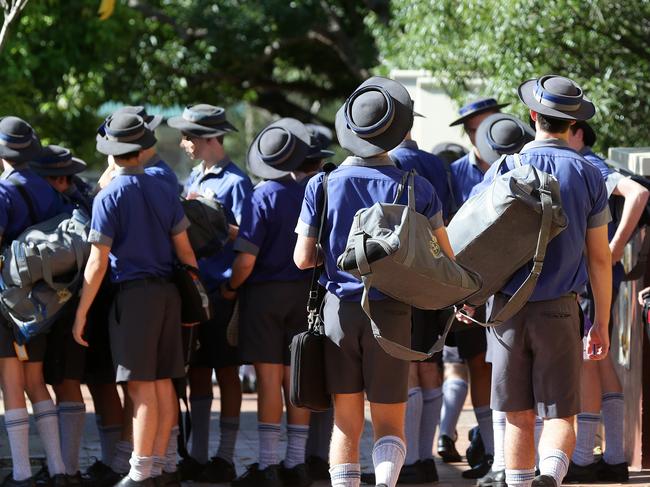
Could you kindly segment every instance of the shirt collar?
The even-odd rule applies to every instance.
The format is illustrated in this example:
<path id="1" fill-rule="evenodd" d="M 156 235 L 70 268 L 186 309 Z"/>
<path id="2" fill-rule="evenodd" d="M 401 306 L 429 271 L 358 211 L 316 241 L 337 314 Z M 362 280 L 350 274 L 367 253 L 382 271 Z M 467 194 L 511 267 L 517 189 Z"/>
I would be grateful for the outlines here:
<path id="1" fill-rule="evenodd" d="M 151 167 L 157 165 L 161 160 L 161 159 L 158 153 L 154 153 L 143 165 L 145 169 L 146 168 Z"/>
<path id="2" fill-rule="evenodd" d="M 144 174 L 144 166 L 140 165 L 135 165 L 137 166 L 119 167 L 119 165 L 115 171 L 116 176 L 125 175 L 133 175 Z"/>
<path id="3" fill-rule="evenodd" d="M 536 148 L 545 147 L 552 147 L 559 148 L 570 149 L 570 148 L 567 142 L 561 139 L 555 138 L 549 139 L 534 140 L 524 145 L 520 152 L 523 152 L 527 150 Z"/>
<path id="4" fill-rule="evenodd" d="M 478 160 L 477 159 L 476 155 L 473 149 L 471 149 L 468 154 L 470 164 L 480 169 Z"/>
<path id="5" fill-rule="evenodd" d="M 364 158 L 354 156 L 350 156 L 345 159 L 341 164 L 343 166 L 355 166 L 368 167 L 395 166 L 394 162 L 387 155 L 374 157 Z"/>
<path id="6" fill-rule="evenodd" d="M 413 140 L 404 140 L 395 148 L 405 148 L 412 149 L 416 150 L 419 149 L 417 142 Z"/>
<path id="7" fill-rule="evenodd" d="M 231 162 L 229 158 L 225 158 L 215 163 L 212 167 L 205 171 L 205 162 L 203 161 L 197 166 L 199 173 L 202 178 L 208 175 L 219 175 Z"/>
<path id="8" fill-rule="evenodd" d="M 28 163 L 26 162 L 22 162 L 24 163 L 13 164 L 10 169 L 5 169 L 0 176 L 0 179 L 7 179 L 15 172 L 16 172 L 28 169 Z"/>
<path id="9" fill-rule="evenodd" d="M 579 151 L 580 154 L 584 156 L 585 155 L 593 153 L 593 151 L 591 147 L 586 145 Z"/>

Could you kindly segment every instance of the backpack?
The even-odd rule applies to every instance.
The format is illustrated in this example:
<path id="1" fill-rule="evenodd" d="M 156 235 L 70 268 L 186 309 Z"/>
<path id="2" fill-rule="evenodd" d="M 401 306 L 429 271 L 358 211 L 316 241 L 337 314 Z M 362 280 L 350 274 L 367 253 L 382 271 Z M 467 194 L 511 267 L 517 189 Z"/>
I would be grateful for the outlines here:
<path id="1" fill-rule="evenodd" d="M 213 199 L 204 197 L 199 197 L 195 199 L 183 199 L 181 203 L 185 213 L 191 224 L 187 231 L 191 246 L 195 253 L 197 259 L 213 256 L 219 252 L 224 246 L 228 240 L 228 224 L 225 212 L 222 205 Z"/>
<path id="2" fill-rule="evenodd" d="M 514 154 L 516 168 L 504 174 L 496 176 L 491 184 L 481 192 L 473 196 L 463 204 L 449 224 L 447 231 L 457 262 L 479 274 L 482 279 L 482 286 L 479 292 L 470 297 L 467 302 L 474 306 L 482 305 L 505 285 L 517 271 L 532 260 L 533 265 L 529 276 L 498 314 L 486 325 L 498 325 L 515 315 L 528 300 L 533 292 L 541 272 L 548 242 L 567 227 L 568 221 L 562 207 L 559 182 L 552 176 L 531 165 L 522 165 L 519 156 Z M 504 155 L 497 163 L 497 173 L 506 159 Z"/>
<path id="3" fill-rule="evenodd" d="M 361 304 L 364 311 L 369 318 L 375 337 L 386 352 L 396 358 L 404 360 L 424 360 L 441 350 L 453 319 L 453 314 L 445 329 L 443 335 L 434 345 L 428 353 L 417 352 L 382 337 L 371 316 L 369 296 L 371 286 L 396 300 L 418 308 L 431 310 L 447 308 L 464 302 L 481 288 L 481 280 L 478 274 L 466 269 L 443 253 L 434 235 L 427 217 L 417 212 L 415 208 L 415 175 L 413 171 L 405 174 L 394 203 L 375 203 L 372 207 L 360 209 L 355 215 L 345 250 L 337 260 L 337 267 L 362 280 L 364 288 Z M 406 186 L 408 190 L 408 205 L 397 204 Z"/>

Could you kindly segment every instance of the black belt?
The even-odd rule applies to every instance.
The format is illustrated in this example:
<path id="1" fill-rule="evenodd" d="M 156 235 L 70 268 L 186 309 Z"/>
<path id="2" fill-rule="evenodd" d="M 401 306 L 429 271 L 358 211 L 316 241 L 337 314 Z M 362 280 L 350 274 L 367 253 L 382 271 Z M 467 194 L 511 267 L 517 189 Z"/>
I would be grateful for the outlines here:
<path id="1" fill-rule="evenodd" d="M 172 283 L 173 281 L 171 277 L 150 276 L 148 277 L 137 279 L 116 283 L 117 288 L 120 290 L 124 290 L 139 287 L 145 287 L 149 285 L 158 284 L 163 284 Z"/>

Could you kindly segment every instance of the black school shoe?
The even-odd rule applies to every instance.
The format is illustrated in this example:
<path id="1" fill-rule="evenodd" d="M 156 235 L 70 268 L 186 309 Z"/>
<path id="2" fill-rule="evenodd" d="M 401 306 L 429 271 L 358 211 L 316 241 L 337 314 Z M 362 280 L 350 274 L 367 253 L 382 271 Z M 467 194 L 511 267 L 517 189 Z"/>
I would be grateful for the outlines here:
<path id="1" fill-rule="evenodd" d="M 493 471 L 495 470 L 490 470 L 487 474 L 477 480 L 476 487 L 507 487 L 506 479 L 505 474 L 505 470 Z"/>
<path id="2" fill-rule="evenodd" d="M 220 483 L 229 482 L 236 478 L 236 471 L 234 465 L 224 459 L 214 456 L 197 477 L 197 482 L 210 483 Z"/>
<path id="3" fill-rule="evenodd" d="M 437 451 L 438 455 L 442 458 L 443 462 L 448 463 L 460 462 L 462 459 L 460 455 L 455 446 L 455 442 L 449 437 L 445 435 L 441 435 L 438 440 L 438 444 Z"/>
<path id="4" fill-rule="evenodd" d="M 578 465 L 571 461 L 565 478 L 563 479 L 563 483 L 595 483 L 598 479 L 598 471 L 600 467 L 599 461 L 585 466 Z"/>
<path id="5" fill-rule="evenodd" d="M 121 479 L 114 487 L 156 487 L 153 478 L 148 478 L 142 481 L 136 481 L 132 479 L 127 475 Z"/>
<path id="6" fill-rule="evenodd" d="M 535 477 L 532 482 L 531 487 L 558 487 L 554 478 L 548 475 L 540 475 Z"/>
<path id="7" fill-rule="evenodd" d="M 607 464 L 602 457 L 598 463 L 599 467 L 597 471 L 597 480 L 600 481 L 623 483 L 629 481 L 629 473 L 628 464 L 625 462 L 617 464 Z"/>
<path id="8" fill-rule="evenodd" d="M 181 487 L 180 479 L 177 472 L 163 472 L 162 474 L 153 478 L 154 483 L 156 487 Z"/>
<path id="9" fill-rule="evenodd" d="M 82 485 L 89 487 L 111 487 L 120 481 L 123 476 L 116 472 L 109 466 L 97 459 L 86 471 L 81 477 Z"/>
<path id="10" fill-rule="evenodd" d="M 329 467 L 329 463 L 325 460 L 317 456 L 308 456 L 305 462 L 307 466 L 308 472 L 310 477 L 315 480 L 323 480 L 330 481 Z"/>
<path id="11" fill-rule="evenodd" d="M 483 458 L 485 455 L 485 449 L 480 432 L 479 427 L 476 426 L 468 431 L 468 440 L 471 442 L 466 451 L 466 458 L 470 467 L 474 467 L 483 462 Z"/>
<path id="12" fill-rule="evenodd" d="M 264 469 L 260 470 L 258 462 L 249 466 L 246 472 L 241 476 L 231 481 L 231 487 L 283 487 L 283 483 L 280 479 L 279 473 L 280 467 L 279 465 L 271 465 Z"/>
<path id="13" fill-rule="evenodd" d="M 9 474 L 2 482 L 2 487 L 34 487 L 35 485 L 34 476 L 27 479 L 19 481 L 14 480 L 13 475 Z"/>
<path id="14" fill-rule="evenodd" d="M 439 478 L 438 477 L 437 469 L 433 457 L 428 459 L 419 461 L 421 467 L 425 474 L 426 482 L 437 482 Z"/>
<path id="15" fill-rule="evenodd" d="M 50 477 L 47 465 L 43 465 L 32 478 L 34 482 L 37 487 L 48 487 L 50 484 Z"/>
<path id="16" fill-rule="evenodd" d="M 493 455 L 486 454 L 479 463 L 475 464 L 471 469 L 464 471 L 461 474 L 463 478 L 472 479 L 477 479 L 481 478 L 490 472 L 493 461 Z"/>
<path id="17" fill-rule="evenodd" d="M 309 474 L 308 468 L 305 463 L 297 465 L 291 468 L 284 467 L 284 462 L 281 462 L 280 467 L 280 478 L 285 487 L 308 487 L 313 483 L 313 479 Z"/>
<path id="18" fill-rule="evenodd" d="M 193 458 L 188 456 L 180 461 L 177 466 L 178 470 L 178 474 L 182 482 L 183 481 L 196 481 L 200 475 L 207 465 L 208 464 L 202 464 Z"/>

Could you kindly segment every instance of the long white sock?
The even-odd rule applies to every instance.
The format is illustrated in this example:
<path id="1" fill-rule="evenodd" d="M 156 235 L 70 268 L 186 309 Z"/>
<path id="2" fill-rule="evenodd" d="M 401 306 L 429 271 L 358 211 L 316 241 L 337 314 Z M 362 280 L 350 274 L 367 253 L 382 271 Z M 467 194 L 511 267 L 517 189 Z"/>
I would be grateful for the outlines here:
<path id="1" fill-rule="evenodd" d="M 504 446 L 506 422 L 506 413 L 499 411 L 492 411 L 492 420 L 494 443 L 494 458 L 492 468 L 493 471 L 497 472 L 505 469 L 505 461 Z"/>
<path id="2" fill-rule="evenodd" d="M 506 484 L 510 487 L 530 487 L 535 477 L 535 469 L 525 469 L 517 470 L 505 469 L 506 479 Z"/>
<path id="3" fill-rule="evenodd" d="M 560 486 L 568 471 L 570 461 L 567 455 L 562 450 L 556 449 L 547 449 L 543 450 L 540 450 L 540 456 L 539 469 L 541 475 L 547 475 L 554 478 L 557 486 Z"/>
<path id="4" fill-rule="evenodd" d="M 14 480 L 19 481 L 26 480 L 32 476 L 30 463 L 29 446 L 29 418 L 27 409 L 23 408 L 18 408 L 5 411 L 4 420 L 10 447 L 12 460 L 13 476 Z"/>
<path id="5" fill-rule="evenodd" d="M 384 436 L 375 442 L 372 453 L 373 462 L 375 473 L 375 481 L 376 485 L 384 484 L 388 487 L 395 487 L 406 456 L 406 446 L 402 440 L 396 436 Z"/>
<path id="6" fill-rule="evenodd" d="M 349 463 L 345 464 L 333 465 L 329 470 L 331 481 L 331 487 L 359 487 L 360 483 L 360 476 L 361 472 L 360 468 L 360 464 L 354 464 Z"/>
<path id="7" fill-rule="evenodd" d="M 190 455 L 201 464 L 208 463 L 209 453 L 210 419 L 213 397 L 211 393 L 210 395 L 196 397 L 190 396 L 190 414 L 192 425 Z"/>
<path id="8" fill-rule="evenodd" d="M 600 414 L 586 413 L 581 413 L 577 415 L 577 430 L 576 445 L 572 457 L 573 463 L 580 466 L 586 466 L 594 463 L 594 450 L 595 438 L 600 422 Z"/>
<path id="9" fill-rule="evenodd" d="M 287 446 L 284 464 L 285 468 L 293 468 L 298 465 L 305 463 L 305 450 L 309 432 L 309 425 L 291 425 L 291 424 L 287 426 Z"/>
<path id="10" fill-rule="evenodd" d="M 46 454 L 48 469 L 50 476 L 65 474 L 65 466 L 62 457 L 57 409 L 52 400 L 46 400 L 32 404 L 36 425 L 40 439 Z"/>
<path id="11" fill-rule="evenodd" d="M 492 418 L 492 411 L 489 405 L 474 408 L 475 416 L 477 420 L 482 439 L 485 449 L 485 454 L 494 455 L 494 442 Z"/>
<path id="12" fill-rule="evenodd" d="M 259 451 L 259 467 L 261 471 L 271 465 L 277 465 L 279 456 L 279 443 L 281 431 L 281 424 L 263 423 L 258 423 Z"/>
<path id="13" fill-rule="evenodd" d="M 423 410 L 423 402 L 422 391 L 420 387 L 409 388 L 405 417 L 405 437 L 407 445 L 406 453 L 405 464 L 410 465 L 414 464 L 419 458 L 419 444 L 421 429 L 420 429 Z"/>
<path id="14" fill-rule="evenodd" d="M 61 450 L 66 474 L 71 475 L 75 475 L 79 470 L 79 457 L 81 444 L 84 431 L 84 427 L 86 412 L 86 408 L 84 402 L 61 402 L 58 406 L 58 417 L 61 445 Z"/>
<path id="15" fill-rule="evenodd" d="M 455 433 L 458 420 L 467 396 L 468 388 L 467 382 L 461 379 L 449 379 L 444 381 L 443 386 L 443 402 L 441 414 L 440 429 L 440 435 L 446 435 L 455 441 Z"/>
<path id="16" fill-rule="evenodd" d="M 442 402 L 442 387 L 431 389 L 422 389 L 422 397 L 423 403 L 420 427 L 419 450 L 419 460 L 425 460 L 433 458 L 433 445 L 436 429 L 440 421 L 440 417 Z M 407 449 L 407 457 L 408 455 L 408 447 Z"/>
<path id="17" fill-rule="evenodd" d="M 606 449 L 603 455 L 605 462 L 611 465 L 622 463 L 626 461 L 624 450 L 624 410 L 625 406 L 623 393 L 605 393 L 602 397 L 602 414 L 605 427 L 605 435 Z"/>
<path id="18" fill-rule="evenodd" d="M 148 479 L 152 477 L 151 473 L 153 468 L 154 458 L 153 456 L 139 456 L 134 453 L 131 458 L 130 461 L 131 468 L 130 468 L 128 476 L 135 481 L 142 481 Z"/>
<path id="19" fill-rule="evenodd" d="M 216 456 L 230 463 L 233 463 L 234 452 L 239 429 L 239 417 L 222 417 L 220 419 L 220 441 L 218 450 Z"/>

